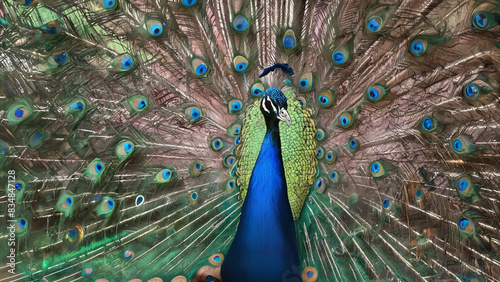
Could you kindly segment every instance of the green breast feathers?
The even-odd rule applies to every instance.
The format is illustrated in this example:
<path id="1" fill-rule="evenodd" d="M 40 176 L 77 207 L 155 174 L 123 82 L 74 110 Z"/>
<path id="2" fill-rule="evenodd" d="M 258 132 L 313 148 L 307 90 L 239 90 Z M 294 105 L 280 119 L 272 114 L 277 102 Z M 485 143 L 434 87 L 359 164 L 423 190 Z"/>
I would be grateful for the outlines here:
<path id="1" fill-rule="evenodd" d="M 292 90 L 286 90 L 284 93 L 288 100 L 288 112 L 290 116 L 292 124 L 288 127 L 285 123 L 280 123 L 280 132 L 282 155 L 286 179 L 288 196 L 294 219 L 299 219 L 304 202 L 314 181 L 317 170 L 317 142 L 315 138 L 316 126 L 314 119 L 311 117 L 312 109 L 303 109 L 300 103 L 295 100 L 296 96 Z M 236 173 L 238 177 L 242 199 L 245 198 L 253 169 L 257 160 L 262 143 L 265 136 L 266 130 L 265 120 L 260 110 L 260 101 L 258 100 L 251 105 L 247 109 L 239 145 L 238 144 L 237 153 L 239 159 Z"/>

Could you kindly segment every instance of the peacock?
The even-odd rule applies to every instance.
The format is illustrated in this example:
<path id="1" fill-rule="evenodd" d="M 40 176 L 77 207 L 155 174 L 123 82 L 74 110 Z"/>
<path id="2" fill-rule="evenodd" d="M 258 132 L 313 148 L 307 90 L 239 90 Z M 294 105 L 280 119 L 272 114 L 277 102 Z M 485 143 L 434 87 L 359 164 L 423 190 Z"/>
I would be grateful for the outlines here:
<path id="1" fill-rule="evenodd" d="M 0 257 L 0 281 L 185 282 L 189 281 L 258 282 L 409 281 L 500 281 L 500 2 L 496 0 L 264 0 L 0 0 Z"/>

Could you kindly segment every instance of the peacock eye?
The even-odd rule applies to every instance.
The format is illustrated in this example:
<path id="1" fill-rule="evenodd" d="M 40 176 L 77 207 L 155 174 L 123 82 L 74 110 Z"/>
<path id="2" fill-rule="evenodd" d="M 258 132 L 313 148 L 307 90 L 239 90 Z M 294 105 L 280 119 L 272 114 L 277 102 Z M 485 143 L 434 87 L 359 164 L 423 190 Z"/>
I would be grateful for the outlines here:
<path id="1" fill-rule="evenodd" d="M 215 151 L 218 151 L 223 148 L 223 140 L 219 137 L 215 137 L 217 138 L 212 139 L 210 143 L 211 148 Z"/>
<path id="2" fill-rule="evenodd" d="M 233 60 L 233 65 L 234 69 L 238 72 L 242 72 L 246 71 L 249 63 L 247 59 L 244 57 L 240 55 L 237 55 Z"/>
<path id="3" fill-rule="evenodd" d="M 464 231 L 467 231 L 469 228 L 470 223 L 468 219 L 464 218 L 460 218 L 462 219 L 459 219 L 458 224 L 459 228 Z"/>
<path id="4" fill-rule="evenodd" d="M 478 97 L 479 95 L 479 90 L 477 86 L 472 84 L 470 85 L 466 85 L 468 86 L 464 87 L 464 94 L 465 98 L 472 100 Z"/>
<path id="5" fill-rule="evenodd" d="M 244 31 L 248 29 L 249 25 L 248 21 L 245 17 L 241 15 L 238 15 L 234 18 L 233 23 L 233 27 L 238 31 Z"/>
<path id="6" fill-rule="evenodd" d="M 192 123 L 199 120 L 200 119 L 202 114 L 200 109 L 198 107 L 194 106 L 189 106 L 191 107 L 187 107 L 184 111 L 187 117 L 190 119 L 190 123 Z"/>
<path id="7" fill-rule="evenodd" d="M 349 57 L 349 52 L 348 48 L 346 44 L 343 44 L 339 46 L 333 51 L 332 57 L 334 65 L 340 65 L 344 64 L 348 61 Z"/>
<path id="8" fill-rule="evenodd" d="M 115 152 L 117 156 L 121 159 L 125 159 L 131 155 L 135 147 L 135 146 L 132 142 L 128 140 L 123 140 L 125 141 L 121 141 L 117 146 Z"/>
<path id="9" fill-rule="evenodd" d="M 386 169 L 383 164 L 383 161 L 378 160 L 372 162 L 369 167 L 372 177 L 377 178 L 382 178 L 386 176 L 387 176 L 386 171 Z"/>
<path id="10" fill-rule="evenodd" d="M 315 156 L 319 159 L 322 159 L 324 156 L 324 149 L 321 147 L 320 146 L 317 150 L 317 155 Z"/>
<path id="11" fill-rule="evenodd" d="M 411 42 L 410 47 L 410 49 L 411 53 L 415 56 L 419 56 L 425 53 L 425 52 L 427 48 L 427 41 L 424 39 L 415 39 Z"/>
<path id="12" fill-rule="evenodd" d="M 237 99 L 232 99 L 234 100 L 229 101 L 228 106 L 228 113 L 231 114 L 239 114 L 242 108 L 242 104 L 241 100 Z"/>
<path id="13" fill-rule="evenodd" d="M 469 183 L 467 179 L 463 179 L 458 182 L 458 187 L 460 191 L 466 191 L 469 186 Z"/>
<path id="14" fill-rule="evenodd" d="M 382 205 L 384 209 L 388 209 L 390 206 L 390 201 L 388 199 L 384 199 L 382 203 Z"/>
<path id="15" fill-rule="evenodd" d="M 417 201 L 422 199 L 422 196 L 423 194 L 421 189 L 417 189 L 415 193 L 415 198 Z"/>
<path id="16" fill-rule="evenodd" d="M 330 107 L 332 106 L 335 100 L 335 98 L 333 90 L 323 90 L 318 97 L 319 105 L 322 107 L 326 107 L 324 108 Z"/>
<path id="17" fill-rule="evenodd" d="M 237 122 L 228 127 L 227 132 L 228 136 L 234 138 L 236 138 L 241 132 L 241 124 Z"/>
<path id="18" fill-rule="evenodd" d="M 192 59 L 191 66 L 195 75 L 198 76 L 204 76 L 208 71 L 209 70 L 207 65 L 203 60 L 199 58 Z"/>
<path id="19" fill-rule="evenodd" d="M 379 31 L 381 29 L 382 23 L 382 19 L 378 16 L 371 16 L 367 22 L 367 27 L 370 31 L 375 32 Z"/>
<path id="20" fill-rule="evenodd" d="M 343 112 L 345 113 L 342 113 L 339 119 L 340 126 L 345 129 L 350 127 L 354 123 L 353 120 L 351 113 L 347 112 Z"/>
<path id="21" fill-rule="evenodd" d="M 311 72 L 306 72 L 308 73 L 305 73 L 300 77 L 298 85 L 300 89 L 301 92 L 308 92 L 310 91 L 312 87 L 313 77 Z"/>
<path id="22" fill-rule="evenodd" d="M 32 114 L 32 110 L 31 109 L 28 105 L 21 103 L 16 103 L 9 107 L 8 111 L 7 112 L 7 118 L 9 122 L 14 123 L 14 124 L 19 123 L 26 119 Z"/>
<path id="23" fill-rule="evenodd" d="M 254 83 L 252 86 L 250 91 L 253 96 L 258 97 L 259 97 L 264 93 L 265 89 L 264 85 L 261 83 Z"/>
<path id="24" fill-rule="evenodd" d="M 132 58 L 129 54 L 125 53 L 125 54 L 120 55 L 115 58 L 112 64 L 114 70 L 123 72 L 126 71 L 130 70 L 134 65 L 134 62 Z"/>
<path id="25" fill-rule="evenodd" d="M 228 155 L 226 156 L 225 156 L 223 160 L 223 164 L 224 166 L 229 168 L 233 166 L 233 165 L 236 161 L 236 158 L 232 155 Z"/>
<path id="26" fill-rule="evenodd" d="M 464 145 L 462 140 L 458 138 L 453 141 L 453 147 L 455 151 L 459 152 L 463 152 L 464 150 Z"/>
<path id="27" fill-rule="evenodd" d="M 163 25 L 160 21 L 156 20 L 149 20 L 147 23 L 147 27 L 149 34 L 156 37 L 157 36 L 161 35 L 163 32 Z"/>
<path id="28" fill-rule="evenodd" d="M 61 64 L 65 62 L 66 62 L 67 58 L 67 56 L 65 52 L 60 53 L 59 55 L 55 56 L 55 60 L 59 63 Z"/>
<path id="29" fill-rule="evenodd" d="M 198 160 L 196 160 L 192 162 L 190 166 L 190 170 L 189 171 L 191 176 L 194 177 L 200 176 L 202 172 L 205 168 L 204 164 L 200 161 Z"/>
<path id="30" fill-rule="evenodd" d="M 478 12 L 474 14 L 472 18 L 472 23 L 473 27 L 474 27 L 481 30 L 487 29 L 488 26 L 490 22 L 488 15 L 482 12 Z"/>
<path id="31" fill-rule="evenodd" d="M 316 131 L 316 139 L 321 142 L 321 141 L 325 140 L 326 136 L 326 134 L 324 130 L 320 128 L 319 127 Z"/>
<path id="32" fill-rule="evenodd" d="M 161 169 L 155 176 L 155 178 L 156 182 L 161 183 L 166 183 L 170 181 L 172 177 L 173 173 L 174 172 L 170 169 Z"/>
<path id="33" fill-rule="evenodd" d="M 285 49 L 289 50 L 294 48 L 296 44 L 295 32 L 292 30 L 290 29 L 286 31 L 284 36 L 283 37 L 283 45 L 285 48 Z"/>
<path id="34" fill-rule="evenodd" d="M 130 106 L 131 113 L 141 113 L 145 111 L 148 107 L 148 103 L 147 98 L 141 95 L 138 95 L 128 98 L 128 103 Z"/>

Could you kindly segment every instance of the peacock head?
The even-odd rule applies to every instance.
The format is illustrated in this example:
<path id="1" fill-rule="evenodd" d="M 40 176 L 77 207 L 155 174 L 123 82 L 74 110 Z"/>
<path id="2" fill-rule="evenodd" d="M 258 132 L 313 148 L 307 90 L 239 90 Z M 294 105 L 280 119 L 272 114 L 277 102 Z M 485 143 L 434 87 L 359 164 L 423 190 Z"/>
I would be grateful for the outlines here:
<path id="1" fill-rule="evenodd" d="M 291 124 L 291 120 L 289 115 L 287 111 L 287 99 L 283 92 L 276 88 L 271 88 L 266 90 L 261 101 L 260 109 L 264 116 L 267 121 L 271 122 L 284 121 L 289 127 Z"/>

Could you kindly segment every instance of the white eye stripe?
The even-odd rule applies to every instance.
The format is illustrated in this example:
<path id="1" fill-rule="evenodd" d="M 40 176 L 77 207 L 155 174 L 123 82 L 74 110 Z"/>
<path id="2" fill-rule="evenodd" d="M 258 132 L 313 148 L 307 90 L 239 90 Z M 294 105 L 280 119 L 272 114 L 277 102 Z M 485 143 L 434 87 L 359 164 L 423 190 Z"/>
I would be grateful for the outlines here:
<path id="1" fill-rule="evenodd" d="M 272 107 L 274 112 L 277 113 L 278 112 L 275 106 L 274 105 L 274 104 L 269 97 L 268 95 L 267 97 L 268 99 L 271 104 Z"/>
<path id="2" fill-rule="evenodd" d="M 268 113 L 269 113 L 271 112 L 267 109 L 266 104 L 266 99 L 262 99 L 262 106 L 264 110 Z M 268 98 L 268 96 L 265 97 Z"/>

